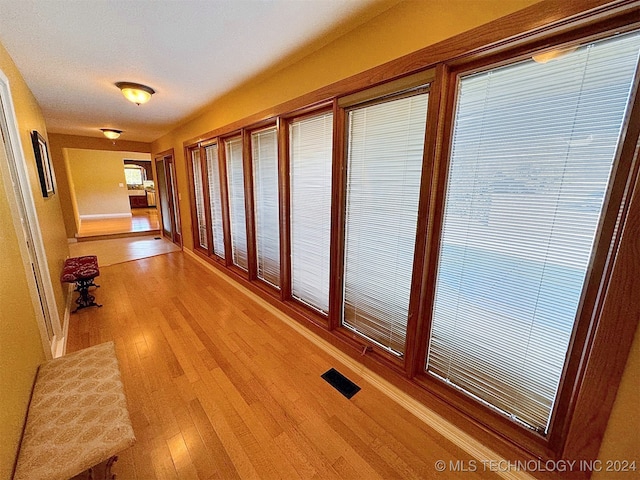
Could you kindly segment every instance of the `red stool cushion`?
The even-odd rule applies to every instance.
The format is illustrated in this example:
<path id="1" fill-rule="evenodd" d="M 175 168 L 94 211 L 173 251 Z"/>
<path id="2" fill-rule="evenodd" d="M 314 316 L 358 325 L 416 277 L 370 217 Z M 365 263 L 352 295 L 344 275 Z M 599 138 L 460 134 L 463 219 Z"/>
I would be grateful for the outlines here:
<path id="1" fill-rule="evenodd" d="M 99 272 L 97 256 L 83 256 L 81 257 L 76 257 L 68 258 L 65 262 L 61 276 L 61 281 L 63 282 L 72 283 L 81 280 L 87 280 L 99 276 Z"/>

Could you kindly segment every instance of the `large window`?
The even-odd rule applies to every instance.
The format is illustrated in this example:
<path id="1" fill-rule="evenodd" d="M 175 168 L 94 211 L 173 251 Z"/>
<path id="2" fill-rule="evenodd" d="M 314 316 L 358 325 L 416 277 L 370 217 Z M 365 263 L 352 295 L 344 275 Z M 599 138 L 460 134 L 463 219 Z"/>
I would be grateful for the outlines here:
<path id="1" fill-rule="evenodd" d="M 438 269 L 432 327 L 426 370 L 543 434 L 547 431 L 589 265 L 637 64 L 640 36 L 636 34 L 590 44 L 544 64 L 529 60 L 460 78 L 459 84 Z"/>
<path id="2" fill-rule="evenodd" d="M 333 132 L 333 113 L 328 113 L 295 121 L 290 124 L 290 175 L 291 195 L 290 199 L 291 211 L 291 279 L 292 295 L 303 302 L 323 312 L 328 312 L 329 304 L 329 279 L 331 219 L 331 191 Z"/>
<path id="3" fill-rule="evenodd" d="M 208 244 L 207 227 L 205 205 L 203 180 L 203 169 L 200 151 L 199 147 L 191 150 L 191 156 L 193 176 L 193 183 L 195 202 L 196 216 L 198 237 L 197 240 L 199 246 L 205 249 L 208 249 Z"/>
<path id="4" fill-rule="evenodd" d="M 404 353 L 409 308 L 425 131 L 428 93 L 416 95 L 353 109 L 348 112 L 346 219 L 345 232 L 343 325 L 398 355 Z"/>
<path id="5" fill-rule="evenodd" d="M 487 444 L 493 448 L 505 438 L 539 458 L 596 458 L 599 443 L 579 438 L 600 438 L 612 405 L 610 390 L 616 388 L 640 315 L 640 307 L 634 296 L 633 278 L 639 278 L 633 236 L 639 214 L 634 195 L 640 182 L 635 154 L 640 134 L 638 84 L 640 36 L 629 23 L 635 10 L 630 5 L 603 5 L 587 12 L 566 1 L 557 22 L 504 40 L 488 26 L 481 35 L 464 36 L 424 51 L 272 108 L 267 119 L 260 115 L 215 130 L 208 139 L 196 136 L 187 150 L 193 178 L 191 196 L 194 244 L 196 252 L 288 314 L 326 330 L 324 336 L 349 353 L 356 347 L 383 375 L 410 389 L 421 388 L 450 405 L 445 414 L 455 423 L 463 414 L 497 436 Z M 444 51 L 457 51 L 456 57 L 434 66 L 424 59 L 439 58 Z M 588 38 L 582 39 L 585 15 L 589 18 Z M 541 13 L 533 24 L 545 24 L 547 17 Z M 226 255 L 226 262 L 216 261 L 215 254 Z"/>
<path id="6" fill-rule="evenodd" d="M 280 253 L 278 163 L 277 129 L 274 127 L 252 133 L 251 137 L 253 170 L 255 226 L 257 267 L 257 277 L 275 287 L 280 288 Z"/>
<path id="7" fill-rule="evenodd" d="M 220 174 L 218 154 L 218 144 L 213 144 L 205 147 L 207 170 L 207 175 L 209 190 L 210 216 L 212 225 L 213 253 L 217 256 L 223 259 L 225 258 L 224 241 L 223 223 L 221 199 L 222 199 L 220 184 Z"/>
<path id="8" fill-rule="evenodd" d="M 227 179 L 229 202 L 229 210 L 231 237 L 232 262 L 246 271 L 248 268 L 245 202 L 243 156 L 242 137 L 237 137 L 225 141 L 225 147 L 227 171 Z"/>

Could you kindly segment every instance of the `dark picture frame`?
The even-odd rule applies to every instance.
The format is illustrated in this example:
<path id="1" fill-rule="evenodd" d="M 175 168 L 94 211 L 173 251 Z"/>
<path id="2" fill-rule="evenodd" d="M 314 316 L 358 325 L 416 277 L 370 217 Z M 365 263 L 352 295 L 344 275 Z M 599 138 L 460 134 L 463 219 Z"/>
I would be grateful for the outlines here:
<path id="1" fill-rule="evenodd" d="M 32 141 L 39 178 L 43 197 L 49 197 L 55 194 L 55 179 L 46 141 L 41 134 L 34 130 L 31 134 Z"/>

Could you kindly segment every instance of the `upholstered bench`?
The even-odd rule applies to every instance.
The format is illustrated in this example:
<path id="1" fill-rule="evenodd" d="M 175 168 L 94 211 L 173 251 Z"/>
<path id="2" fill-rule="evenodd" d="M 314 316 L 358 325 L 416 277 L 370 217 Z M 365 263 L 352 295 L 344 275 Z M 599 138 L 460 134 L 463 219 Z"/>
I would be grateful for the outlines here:
<path id="1" fill-rule="evenodd" d="M 100 287 L 94 283 L 94 279 L 100 274 L 98 265 L 97 256 L 82 256 L 69 258 L 65 261 L 61 277 L 61 281 L 67 283 L 75 283 L 76 286 L 75 291 L 79 292 L 79 296 L 76 300 L 77 308 L 71 313 L 74 313 L 81 309 L 93 306 L 101 307 L 102 305 L 95 303 L 95 297 L 89 294 L 89 287 Z"/>
<path id="2" fill-rule="evenodd" d="M 14 480 L 67 480 L 72 477 L 98 479 L 95 474 L 98 465 L 106 480 L 114 478 L 110 470 L 119 452 L 133 445 L 135 438 L 128 411 L 117 359 L 113 342 L 108 342 L 48 361 L 41 365 L 37 374 L 17 461 Z"/>

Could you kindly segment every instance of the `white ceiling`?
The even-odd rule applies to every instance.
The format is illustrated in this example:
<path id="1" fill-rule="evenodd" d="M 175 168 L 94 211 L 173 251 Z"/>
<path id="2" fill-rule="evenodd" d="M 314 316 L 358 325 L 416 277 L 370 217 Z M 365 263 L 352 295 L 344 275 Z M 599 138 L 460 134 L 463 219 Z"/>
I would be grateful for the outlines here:
<path id="1" fill-rule="evenodd" d="M 15 62 L 42 109 L 49 132 L 94 136 L 100 136 L 99 128 L 111 127 L 123 130 L 122 140 L 152 141 L 169 131 L 177 122 L 190 116 L 238 84 L 322 38 L 329 41 L 338 24 L 352 28 L 371 17 L 374 4 L 380 4 L 380 0 L 0 0 L 0 40 Z M 113 83 L 118 81 L 129 81 L 150 85 L 157 93 L 148 104 L 137 106 L 125 100 Z"/>

